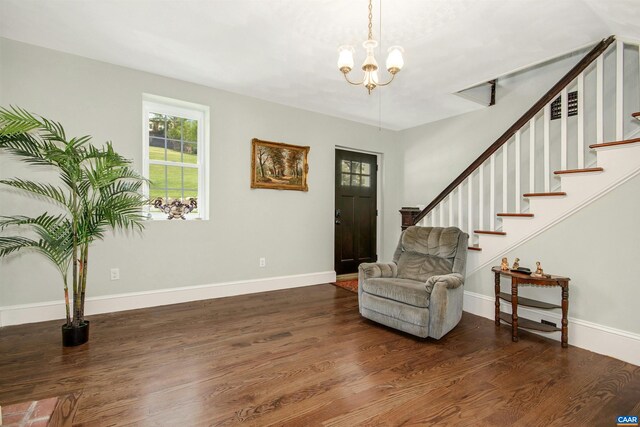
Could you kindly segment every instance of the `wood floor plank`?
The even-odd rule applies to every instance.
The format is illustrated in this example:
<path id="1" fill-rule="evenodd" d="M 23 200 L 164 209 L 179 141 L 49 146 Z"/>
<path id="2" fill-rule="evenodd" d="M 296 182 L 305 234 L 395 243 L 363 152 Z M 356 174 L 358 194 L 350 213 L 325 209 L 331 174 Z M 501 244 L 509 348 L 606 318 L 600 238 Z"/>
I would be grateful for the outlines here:
<path id="1" fill-rule="evenodd" d="M 575 348 L 561 349 L 555 341 L 522 331 L 519 343 L 513 343 L 509 326 L 495 327 L 493 321 L 464 313 L 461 323 L 441 340 L 419 339 L 363 319 L 358 312 L 357 295 L 331 284 L 92 316 L 90 343 L 73 349 L 60 347 L 60 321 L 0 328 L 0 405 L 64 395 L 78 396 L 73 426 L 202 426 L 221 425 L 290 426 L 421 425 L 611 425 L 612 414 L 632 413 L 640 407 L 640 367 Z"/>

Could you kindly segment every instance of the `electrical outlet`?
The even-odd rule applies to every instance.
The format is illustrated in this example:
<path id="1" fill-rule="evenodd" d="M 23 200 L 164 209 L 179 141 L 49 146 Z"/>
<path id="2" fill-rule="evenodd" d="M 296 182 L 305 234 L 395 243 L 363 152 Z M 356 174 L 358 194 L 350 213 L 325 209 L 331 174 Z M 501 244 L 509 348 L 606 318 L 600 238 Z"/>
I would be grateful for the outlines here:
<path id="1" fill-rule="evenodd" d="M 266 259 L 265 257 L 261 257 L 260 259 L 259 257 L 259 267 L 266 267 Z"/>
<path id="2" fill-rule="evenodd" d="M 121 279 L 120 278 L 120 275 L 119 268 L 112 268 L 110 271 L 110 278 L 112 281 Z"/>

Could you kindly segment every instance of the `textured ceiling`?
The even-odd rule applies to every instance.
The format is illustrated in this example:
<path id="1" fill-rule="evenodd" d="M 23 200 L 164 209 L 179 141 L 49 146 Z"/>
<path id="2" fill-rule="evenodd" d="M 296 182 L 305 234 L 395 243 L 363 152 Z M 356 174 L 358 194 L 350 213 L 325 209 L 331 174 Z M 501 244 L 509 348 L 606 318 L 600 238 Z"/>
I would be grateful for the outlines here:
<path id="1" fill-rule="evenodd" d="M 361 43 L 366 38 L 367 0 L 189 0 L 175 1 L 153 0 L 0 0 L 0 36 L 275 102 L 392 129 L 404 129 L 476 109 L 479 105 L 452 94 L 469 86 L 509 72 L 574 50 L 612 34 L 640 39 L 640 0 L 382 0 L 382 49 L 397 43 L 405 48 L 405 68 L 391 86 L 377 89 L 370 97 L 363 88 L 347 85 L 336 68 L 337 46 L 350 43 L 356 47 L 356 64 L 364 59 Z M 379 1 L 374 1 L 374 38 L 379 39 Z M 384 64 L 384 55 L 378 55 L 379 63 Z M 357 67 L 352 78 L 361 76 Z"/>

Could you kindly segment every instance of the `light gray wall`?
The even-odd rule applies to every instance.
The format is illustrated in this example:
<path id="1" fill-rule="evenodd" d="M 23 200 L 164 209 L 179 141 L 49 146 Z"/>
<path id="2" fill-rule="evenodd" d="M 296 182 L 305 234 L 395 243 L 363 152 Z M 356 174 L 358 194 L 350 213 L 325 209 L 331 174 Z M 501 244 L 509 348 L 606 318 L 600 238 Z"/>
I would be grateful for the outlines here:
<path id="1" fill-rule="evenodd" d="M 383 153 L 382 178 L 383 189 L 381 259 L 390 259 L 399 235 L 400 193 L 396 190 L 402 187 L 402 157 L 393 133 L 372 127 L 142 72 L 0 38 L 0 105 L 17 105 L 62 123 L 70 135 L 92 134 L 96 143 L 112 140 L 117 151 L 133 160 L 136 168 L 141 169 L 142 143 L 142 93 L 149 93 L 207 105 L 211 108 L 211 144 L 210 221 L 149 222 L 143 236 L 108 236 L 105 241 L 95 245 L 90 254 L 89 293 L 94 296 L 241 280 L 319 272 L 333 270 L 334 149 L 336 145 Z M 250 142 L 252 138 L 310 146 L 309 192 L 262 190 L 250 190 Z M 21 255 L 0 262 L 0 306 L 58 300 L 63 297 L 57 273 L 44 259 L 34 255 Z M 0 193 L 0 214 L 39 213 L 44 205 L 2 189 Z M 32 175 L 34 171 L 0 154 L 0 177 Z M 110 267 L 120 267 L 120 281 L 109 281 Z M 263 255 L 267 260 L 267 268 L 259 268 L 257 259 Z"/>
<path id="2" fill-rule="evenodd" d="M 535 267 L 535 261 L 541 261 L 545 272 L 566 275 L 572 278 L 569 315 L 572 317 L 640 334 L 640 312 L 635 309 L 635 302 L 640 300 L 640 289 L 637 278 L 640 274 L 639 251 L 640 231 L 637 212 L 640 208 L 640 177 L 636 177 L 606 195 L 567 219 L 506 254 L 510 261 L 517 256 L 523 266 Z M 499 81 L 496 106 L 400 132 L 404 151 L 404 206 L 426 205 L 437 195 L 513 123 L 578 61 L 579 57 L 566 59 Z M 466 290 L 493 297 L 493 275 L 488 266 L 467 277 Z M 560 291 L 538 290 L 524 287 L 520 295 L 557 302 Z M 490 265 L 499 265 L 498 258 Z"/>
<path id="3" fill-rule="evenodd" d="M 640 264 L 638 260 L 640 253 L 640 231 L 638 216 L 640 209 L 640 176 L 636 176 L 591 204 L 527 242 L 504 255 L 511 261 L 516 257 L 520 257 L 522 266 L 535 268 L 535 261 L 541 261 L 544 272 L 571 277 L 570 292 L 569 316 L 575 318 L 634 333 L 640 334 L 640 312 L 637 308 L 637 303 L 640 299 Z M 466 290 L 490 296 L 494 294 L 493 276 L 490 265 L 470 275 L 465 284 Z M 560 299 L 560 288 L 548 289 L 521 287 L 519 295 L 550 302 L 558 303 Z M 503 291 L 508 292 L 508 285 L 506 281 L 503 285 Z M 500 265 L 497 257 L 491 265 Z"/>

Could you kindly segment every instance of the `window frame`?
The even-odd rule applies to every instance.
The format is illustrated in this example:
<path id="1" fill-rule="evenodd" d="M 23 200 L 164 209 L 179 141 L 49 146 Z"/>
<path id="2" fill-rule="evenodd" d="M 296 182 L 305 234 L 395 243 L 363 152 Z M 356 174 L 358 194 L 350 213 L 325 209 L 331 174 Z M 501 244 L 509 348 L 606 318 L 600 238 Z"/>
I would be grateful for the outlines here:
<path id="1" fill-rule="evenodd" d="M 210 168 L 209 155 L 210 135 L 209 131 L 210 115 L 208 106 L 175 99 L 148 94 L 143 94 L 142 110 L 143 170 L 143 176 L 148 179 L 151 165 L 173 166 L 193 168 L 198 169 L 198 218 L 186 218 L 190 220 L 209 220 L 209 210 L 210 206 L 209 193 L 209 184 Z M 149 116 L 152 112 L 197 121 L 198 125 L 197 138 L 197 163 L 174 162 L 166 160 L 150 160 L 149 139 Z M 149 220 L 167 220 L 167 215 L 163 213 L 152 213 L 147 206 L 146 213 Z M 148 183 L 144 183 L 144 195 L 149 199 L 150 191 Z"/>

